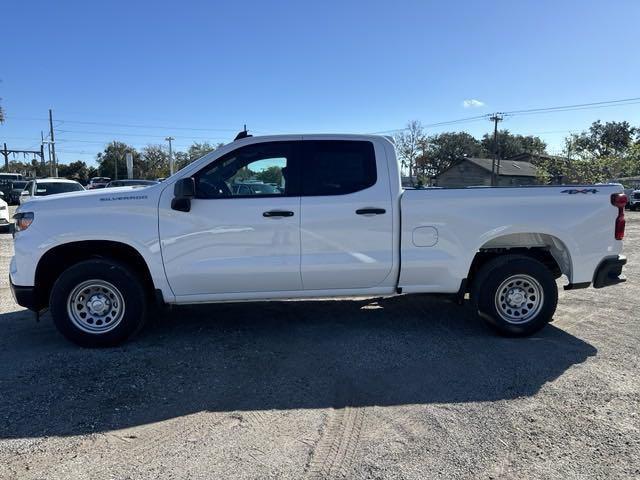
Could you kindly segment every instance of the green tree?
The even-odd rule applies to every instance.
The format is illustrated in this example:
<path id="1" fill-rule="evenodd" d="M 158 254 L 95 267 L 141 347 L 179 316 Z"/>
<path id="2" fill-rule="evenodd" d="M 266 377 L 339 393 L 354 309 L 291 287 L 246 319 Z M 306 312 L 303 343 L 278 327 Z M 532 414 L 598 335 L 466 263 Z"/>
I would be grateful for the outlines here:
<path id="1" fill-rule="evenodd" d="M 132 147 L 124 143 L 116 141 L 111 141 L 103 151 L 97 154 L 96 159 L 98 166 L 98 170 L 101 176 L 109 177 L 113 179 L 117 178 L 122 179 L 127 177 L 126 159 L 125 157 L 126 153 L 133 153 L 134 171 L 135 173 L 135 165 L 140 162 L 140 154 Z M 117 176 L 116 173 L 116 164 L 117 166 Z"/>
<path id="2" fill-rule="evenodd" d="M 592 183 L 605 182 L 622 177 L 636 176 L 640 175 L 640 129 L 632 126 L 627 122 L 608 122 L 604 124 L 600 120 L 592 123 L 589 129 L 579 134 L 573 134 L 565 140 L 567 158 L 558 158 L 541 160 L 537 164 L 539 175 L 542 179 L 550 181 L 561 177 L 565 183 Z"/>
<path id="3" fill-rule="evenodd" d="M 447 132 L 427 137 L 425 142 L 421 142 L 421 153 L 417 161 L 417 165 L 422 174 L 428 177 L 432 177 L 437 175 L 451 166 L 455 161 L 464 156 L 471 157 L 475 157 L 482 156 L 483 150 L 479 141 L 471 135 L 465 132 Z"/>
<path id="4" fill-rule="evenodd" d="M 498 145 L 498 151 L 501 158 L 509 158 L 515 155 L 523 153 L 542 154 L 546 152 L 546 143 L 540 137 L 534 136 L 525 136 L 517 134 L 512 134 L 507 130 L 500 130 L 497 135 Z M 485 134 L 481 140 L 481 144 L 483 151 L 483 155 L 487 157 L 493 156 L 495 152 L 495 144 L 493 134 Z"/>
<path id="5" fill-rule="evenodd" d="M 148 178 L 152 179 L 166 177 L 169 175 L 169 158 L 168 151 L 161 145 L 149 145 L 142 150 L 141 160 L 138 165 L 138 178 Z M 135 170 L 135 163 L 134 165 L 134 172 Z"/>
<path id="6" fill-rule="evenodd" d="M 192 162 L 213 151 L 223 146 L 225 144 L 220 143 L 213 145 L 207 142 L 200 143 L 194 142 L 186 152 L 175 152 L 174 162 L 175 172 L 183 168 Z"/>
<path id="7" fill-rule="evenodd" d="M 580 158 L 571 160 L 561 157 L 551 157 L 542 159 L 536 164 L 540 180 L 544 183 L 559 183 L 588 184 L 606 182 L 622 177 L 640 176 L 640 145 L 633 145 L 626 154 L 616 157 L 606 157 L 590 159 Z"/>
<path id="8" fill-rule="evenodd" d="M 64 177 L 76 180 L 82 183 L 86 183 L 89 179 L 88 175 L 89 169 L 86 163 L 83 161 L 78 160 L 69 164 L 58 164 L 58 176 Z"/>
<path id="9" fill-rule="evenodd" d="M 260 180 L 264 183 L 272 183 L 277 185 L 281 185 L 282 179 L 281 167 L 275 166 L 271 166 L 255 174 L 256 179 Z"/>
<path id="10" fill-rule="evenodd" d="M 591 124 L 589 131 L 584 131 L 579 134 L 573 134 L 566 141 L 568 149 L 580 158 L 587 159 L 610 157 L 617 157 L 625 154 L 630 147 L 634 144 L 634 137 L 640 133 L 640 129 L 631 126 L 627 121 L 617 122 L 614 121 L 603 123 L 599 120 Z"/>
<path id="11" fill-rule="evenodd" d="M 8 172 L 22 173 L 25 176 L 31 177 L 33 175 L 41 177 L 49 175 L 49 166 L 41 164 L 40 160 L 36 159 L 29 160 L 22 161 L 10 160 Z"/>

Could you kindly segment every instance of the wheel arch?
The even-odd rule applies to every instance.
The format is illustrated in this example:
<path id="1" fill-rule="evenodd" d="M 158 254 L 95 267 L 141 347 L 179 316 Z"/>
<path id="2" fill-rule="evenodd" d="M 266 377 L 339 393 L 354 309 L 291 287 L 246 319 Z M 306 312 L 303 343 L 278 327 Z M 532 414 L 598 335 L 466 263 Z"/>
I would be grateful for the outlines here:
<path id="1" fill-rule="evenodd" d="M 69 267 L 82 261 L 97 258 L 106 259 L 120 262 L 133 270 L 141 280 L 146 293 L 152 298 L 154 294 L 154 282 L 148 265 L 141 253 L 134 247 L 122 242 L 107 240 L 83 240 L 56 245 L 45 252 L 39 260 L 36 267 L 34 284 L 36 293 L 36 300 L 39 308 L 45 308 L 48 304 L 52 287 L 58 277 Z"/>
<path id="2" fill-rule="evenodd" d="M 520 254 L 537 260 L 544 264 L 553 274 L 556 279 L 564 274 L 571 282 L 572 274 L 572 261 L 569 248 L 559 237 L 547 233 L 526 232 L 522 233 L 511 233 L 500 235 L 485 241 L 477 250 L 472 260 L 467 279 L 470 286 L 478 271 L 489 261 L 499 256 L 509 254 Z"/>

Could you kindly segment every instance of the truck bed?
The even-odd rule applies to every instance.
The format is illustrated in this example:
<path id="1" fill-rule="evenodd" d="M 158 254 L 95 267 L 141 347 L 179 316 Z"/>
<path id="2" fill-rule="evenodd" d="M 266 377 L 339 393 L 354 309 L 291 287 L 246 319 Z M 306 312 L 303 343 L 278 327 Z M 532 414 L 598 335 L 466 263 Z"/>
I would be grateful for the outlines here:
<path id="1" fill-rule="evenodd" d="M 614 239 L 615 219 L 619 210 L 610 203 L 611 194 L 623 192 L 620 185 L 552 186 L 439 189 L 408 189 L 402 192 L 400 204 L 402 214 L 401 245 L 402 261 L 399 285 L 406 291 L 459 291 L 461 279 L 466 278 L 472 258 L 482 249 L 517 247 L 521 245 L 538 245 L 551 251 L 571 283 L 591 282 L 594 271 L 604 256 L 615 256 L 622 251 L 622 242 Z M 581 260 L 574 262 L 569 252 Z"/>

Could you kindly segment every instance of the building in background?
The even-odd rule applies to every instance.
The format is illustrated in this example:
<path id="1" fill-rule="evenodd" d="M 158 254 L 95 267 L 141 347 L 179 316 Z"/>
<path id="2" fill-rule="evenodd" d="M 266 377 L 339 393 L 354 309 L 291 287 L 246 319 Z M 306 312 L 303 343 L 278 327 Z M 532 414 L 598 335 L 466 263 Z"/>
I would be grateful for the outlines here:
<path id="1" fill-rule="evenodd" d="M 490 186 L 491 182 L 493 159 L 489 158 L 473 158 L 463 157 L 441 173 L 435 178 L 434 185 L 446 188 L 476 186 Z M 536 167 L 530 161 L 503 159 L 500 163 L 500 169 L 497 182 L 497 186 L 518 186 L 539 184 Z"/>

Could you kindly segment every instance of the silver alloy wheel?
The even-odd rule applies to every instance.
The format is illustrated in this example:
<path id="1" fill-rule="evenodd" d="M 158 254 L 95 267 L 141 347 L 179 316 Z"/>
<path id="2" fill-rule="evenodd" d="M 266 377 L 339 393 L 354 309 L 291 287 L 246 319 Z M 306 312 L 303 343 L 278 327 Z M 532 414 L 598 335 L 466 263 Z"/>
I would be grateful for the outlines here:
<path id="1" fill-rule="evenodd" d="M 534 278 L 528 275 L 522 274 L 518 274 L 510 277 L 503 281 L 496 291 L 495 298 L 495 305 L 497 312 L 502 319 L 512 324 L 520 324 L 528 322 L 539 313 L 543 305 L 544 298 L 543 290 L 539 282 Z"/>
<path id="2" fill-rule="evenodd" d="M 121 292 L 112 284 L 100 279 L 91 279 L 83 282 L 76 286 L 67 298 L 67 309 L 69 317 L 76 327 L 85 332 L 93 334 L 102 334 L 113 330 L 122 320 L 125 310 L 125 304 Z"/>

